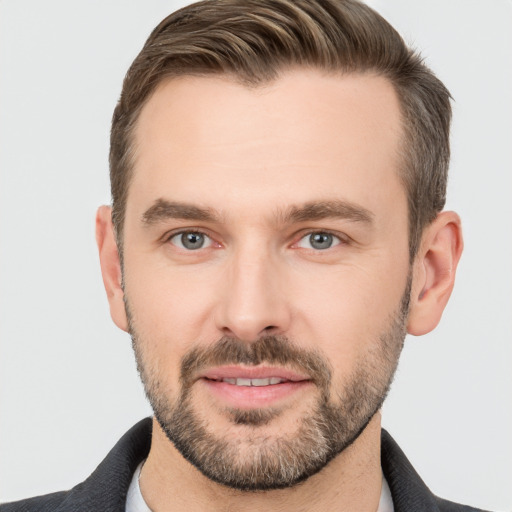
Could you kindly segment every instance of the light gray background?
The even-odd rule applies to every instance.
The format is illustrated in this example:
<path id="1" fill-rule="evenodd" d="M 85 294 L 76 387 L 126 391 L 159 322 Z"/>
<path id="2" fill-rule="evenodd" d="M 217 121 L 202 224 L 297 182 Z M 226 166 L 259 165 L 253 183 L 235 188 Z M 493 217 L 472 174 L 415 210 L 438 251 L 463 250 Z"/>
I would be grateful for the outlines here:
<path id="1" fill-rule="evenodd" d="M 149 412 L 136 373 L 128 337 L 111 323 L 101 281 L 93 229 L 96 206 L 109 202 L 107 155 L 110 117 L 126 70 L 152 28 L 168 13 L 187 2 L 155 0 L 68 1 L 64 0 L 0 0 L 0 243 L 0 337 L 0 502 L 67 488 L 88 476 L 124 431 Z M 371 3 L 400 30 L 407 40 L 422 50 L 431 66 L 454 95 L 453 157 L 448 205 L 463 217 L 466 245 L 455 290 L 442 323 L 435 332 L 422 338 L 409 338 L 394 386 L 384 411 L 384 425 L 389 429 L 433 491 L 447 498 L 491 509 L 512 511 L 512 171 L 512 2 L 504 0 L 476 1 L 436 1 L 376 0 Z"/>

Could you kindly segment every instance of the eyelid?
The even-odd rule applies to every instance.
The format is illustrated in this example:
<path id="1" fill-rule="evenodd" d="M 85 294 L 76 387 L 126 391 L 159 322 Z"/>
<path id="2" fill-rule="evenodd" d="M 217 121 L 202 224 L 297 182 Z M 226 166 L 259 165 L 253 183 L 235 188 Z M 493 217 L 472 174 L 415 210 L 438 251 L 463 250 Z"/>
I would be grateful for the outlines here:
<path id="1" fill-rule="evenodd" d="M 174 236 L 178 234 L 191 233 L 199 233 L 203 234 L 212 238 L 209 232 L 203 228 L 196 227 L 192 226 L 192 227 L 186 226 L 188 227 L 178 227 L 165 232 L 160 238 L 163 243 L 169 240 Z"/>
<path id="2" fill-rule="evenodd" d="M 196 233 L 204 235 L 205 237 L 209 239 L 210 243 L 206 248 L 211 247 L 213 244 L 222 245 L 214 239 L 207 231 L 201 228 L 188 227 L 186 228 L 177 228 L 171 231 L 165 233 L 161 238 L 161 243 L 170 243 L 171 240 L 178 235 L 182 235 L 188 233 Z M 172 244 L 180 249 L 188 250 Z"/>
<path id="3" fill-rule="evenodd" d="M 298 244 L 305 238 L 314 234 L 326 234 L 330 235 L 334 238 L 336 238 L 339 242 L 324 251 L 331 249 L 340 245 L 345 245 L 350 243 L 350 237 L 342 233 L 338 232 L 328 229 L 310 229 L 305 231 L 301 231 L 299 235 L 295 237 L 295 241 L 292 245 L 292 247 L 298 247 Z M 320 251 L 317 249 L 311 248 L 311 250 Z"/>

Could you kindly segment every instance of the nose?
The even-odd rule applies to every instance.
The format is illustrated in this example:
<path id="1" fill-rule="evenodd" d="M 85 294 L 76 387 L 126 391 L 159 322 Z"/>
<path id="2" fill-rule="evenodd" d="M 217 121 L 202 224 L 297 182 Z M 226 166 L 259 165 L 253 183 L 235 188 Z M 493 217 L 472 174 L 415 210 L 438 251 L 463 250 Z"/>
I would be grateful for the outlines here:
<path id="1" fill-rule="evenodd" d="M 231 336 L 247 342 L 254 341 L 265 335 L 276 334 L 282 334 L 288 330 L 291 318 L 290 305 L 287 300 L 288 292 L 285 285 L 285 277 L 282 266 L 267 252 L 247 249 L 239 251 L 230 258 L 219 289 L 216 316 L 217 328 L 225 335 Z"/>

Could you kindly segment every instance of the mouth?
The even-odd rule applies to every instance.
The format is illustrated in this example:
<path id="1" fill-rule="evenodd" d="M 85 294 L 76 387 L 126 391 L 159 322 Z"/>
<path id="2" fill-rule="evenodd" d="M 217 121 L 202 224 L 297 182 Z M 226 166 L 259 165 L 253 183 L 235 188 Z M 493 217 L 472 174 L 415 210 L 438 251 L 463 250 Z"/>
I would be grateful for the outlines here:
<path id="1" fill-rule="evenodd" d="M 255 379 L 247 378 L 234 378 L 212 379 L 208 379 L 215 382 L 224 382 L 232 385 L 241 386 L 251 386 L 260 387 L 280 384 L 284 382 L 290 382 L 289 380 L 283 379 L 276 377 L 271 377 L 267 378 L 253 378 Z"/>
<path id="2" fill-rule="evenodd" d="M 266 367 L 252 367 L 227 366 L 210 369 L 200 376 L 198 380 L 213 397 L 225 406 L 241 409 L 249 409 L 280 405 L 313 384 L 312 379 L 308 376 L 284 368 Z"/>

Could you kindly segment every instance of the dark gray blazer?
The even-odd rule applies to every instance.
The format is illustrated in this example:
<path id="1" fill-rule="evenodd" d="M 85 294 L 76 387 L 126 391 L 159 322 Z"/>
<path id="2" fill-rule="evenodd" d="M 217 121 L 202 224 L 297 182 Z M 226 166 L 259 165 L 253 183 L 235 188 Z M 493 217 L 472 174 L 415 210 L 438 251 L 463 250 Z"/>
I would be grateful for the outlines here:
<path id="1" fill-rule="evenodd" d="M 146 458 L 150 447 L 152 423 L 147 417 L 134 426 L 123 436 L 97 468 L 86 480 L 68 491 L 63 491 L 15 502 L 0 505 L 0 512 L 124 512 L 127 492 L 134 472 L 139 463 Z M 390 488 L 396 512 L 478 512 L 478 509 L 461 505 L 441 499 L 433 495 L 415 471 L 399 447 L 386 431 L 382 429 L 382 451 L 381 458 L 383 471 Z"/>

